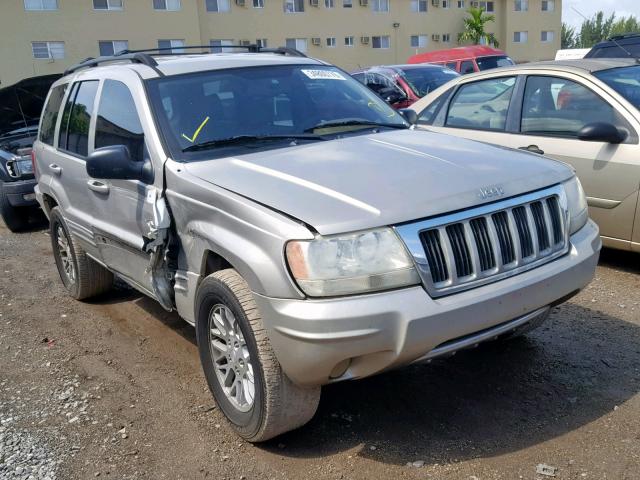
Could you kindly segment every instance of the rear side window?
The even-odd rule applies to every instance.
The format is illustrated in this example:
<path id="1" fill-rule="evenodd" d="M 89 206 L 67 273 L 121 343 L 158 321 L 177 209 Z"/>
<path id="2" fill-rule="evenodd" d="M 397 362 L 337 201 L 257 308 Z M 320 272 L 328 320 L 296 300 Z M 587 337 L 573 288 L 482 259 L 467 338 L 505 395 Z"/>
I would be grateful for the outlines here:
<path id="1" fill-rule="evenodd" d="M 55 129 L 59 112 L 68 84 L 64 84 L 53 88 L 51 91 L 48 102 L 43 113 L 42 122 L 40 132 L 40 139 L 44 144 L 53 145 L 55 133 Z"/>
<path id="2" fill-rule="evenodd" d="M 88 141 L 90 121 L 93 112 L 93 108 L 99 81 L 86 81 L 75 84 L 68 98 L 64 111 L 60 130 L 59 147 L 60 148 L 84 157 L 88 155 Z"/>
<path id="3" fill-rule="evenodd" d="M 476 70 L 475 69 L 473 61 L 463 61 L 461 64 L 460 69 L 460 73 L 463 74 L 467 74 L 472 73 Z"/>
<path id="4" fill-rule="evenodd" d="M 450 68 L 450 69 L 458 71 L 457 70 L 457 62 L 448 62 L 447 64 L 446 62 L 446 67 Z"/>
<path id="5" fill-rule="evenodd" d="M 124 145 L 128 147 L 132 159 L 136 161 L 143 161 L 144 139 L 143 131 L 131 92 L 125 84 L 118 81 L 106 80 L 103 86 L 97 114 L 95 137 L 95 148 L 116 145 Z"/>
<path id="6" fill-rule="evenodd" d="M 460 87 L 451 102 L 448 113 L 446 123 L 447 127 L 487 130 L 505 130 L 507 114 L 515 84 L 515 77 L 501 77 L 469 83 Z"/>
<path id="7" fill-rule="evenodd" d="M 640 56 L 640 42 L 633 44 L 628 44 L 622 45 L 623 49 L 618 46 L 614 45 L 592 49 L 585 58 L 627 58 Z"/>

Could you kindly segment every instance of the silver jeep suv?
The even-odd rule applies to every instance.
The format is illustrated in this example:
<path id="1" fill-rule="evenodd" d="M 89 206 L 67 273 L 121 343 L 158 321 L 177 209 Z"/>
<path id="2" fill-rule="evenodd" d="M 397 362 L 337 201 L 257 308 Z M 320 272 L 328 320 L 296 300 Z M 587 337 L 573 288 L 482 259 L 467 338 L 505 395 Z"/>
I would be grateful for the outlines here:
<path id="1" fill-rule="evenodd" d="M 513 336 L 540 325 L 552 307 L 578 292 L 593 278 L 601 244 L 596 226 L 589 220 L 583 190 L 568 165 L 526 153 L 410 128 L 408 122 L 372 92 L 337 68 L 282 48 L 268 53 L 255 50 L 245 53 L 167 55 L 139 52 L 91 60 L 72 68 L 49 92 L 34 150 L 38 182 L 37 198 L 50 219 L 53 254 L 63 282 L 70 295 L 79 300 L 107 291 L 116 275 L 195 326 L 204 373 L 218 405 L 242 438 L 260 442 L 302 425 L 314 415 L 323 384 L 369 376 L 394 367 L 447 355 L 487 340 Z"/>

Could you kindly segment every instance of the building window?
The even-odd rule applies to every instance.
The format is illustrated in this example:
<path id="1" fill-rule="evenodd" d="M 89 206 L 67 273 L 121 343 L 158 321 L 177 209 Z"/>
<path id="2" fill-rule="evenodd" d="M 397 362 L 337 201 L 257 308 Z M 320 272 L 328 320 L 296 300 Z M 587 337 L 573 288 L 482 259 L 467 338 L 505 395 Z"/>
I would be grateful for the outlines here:
<path id="1" fill-rule="evenodd" d="M 427 35 L 412 35 L 410 39 L 410 44 L 412 48 L 422 48 L 426 47 L 427 43 Z"/>
<path id="2" fill-rule="evenodd" d="M 268 43 L 266 38 L 261 38 L 263 39 L 256 39 L 256 45 L 260 48 L 267 48 Z"/>
<path id="3" fill-rule="evenodd" d="M 515 0 L 514 3 L 514 10 L 517 12 L 521 12 L 528 11 L 528 0 Z"/>
<path id="4" fill-rule="evenodd" d="M 541 42 L 545 43 L 549 43 L 554 41 L 554 31 L 542 31 L 541 34 Z"/>
<path id="5" fill-rule="evenodd" d="M 494 11 L 494 2 L 492 1 L 471 1 L 471 6 L 475 8 L 480 8 L 484 10 L 485 12 L 489 13 L 493 13 Z"/>
<path id="6" fill-rule="evenodd" d="M 372 39 L 372 47 L 375 49 L 389 49 L 390 47 L 390 37 L 388 36 L 373 36 Z"/>
<path id="7" fill-rule="evenodd" d="M 343 8 L 352 8 L 352 0 L 343 0 Z"/>
<path id="8" fill-rule="evenodd" d="M 449 0 L 442 0 L 441 5 L 442 3 L 442 8 L 447 9 L 451 6 L 450 5 Z"/>
<path id="9" fill-rule="evenodd" d="M 551 12 L 555 10 L 555 1 L 553 0 L 542 0 L 541 5 L 541 10 L 544 12 Z"/>
<path id="10" fill-rule="evenodd" d="M 330 48 L 335 48 L 336 46 L 336 38 L 334 37 L 327 37 L 326 40 L 326 46 Z"/>
<path id="11" fill-rule="evenodd" d="M 303 53 L 307 53 L 307 39 L 305 38 L 287 38 L 286 41 L 286 46 L 287 48 L 291 48 L 299 51 Z"/>
<path id="12" fill-rule="evenodd" d="M 233 46 L 233 40 L 229 39 L 217 39 L 210 41 L 211 53 L 215 53 L 230 52 L 234 50 L 230 48 L 221 48 L 224 46 Z"/>
<path id="13" fill-rule="evenodd" d="M 209 12 L 226 12 L 230 11 L 230 5 L 229 0 L 206 0 L 206 10 Z"/>
<path id="14" fill-rule="evenodd" d="M 299 13 L 304 12 L 304 0 L 284 0 L 284 9 L 285 13 Z"/>
<path id="15" fill-rule="evenodd" d="M 176 11 L 181 10 L 181 0 L 153 0 L 153 7 L 155 10 Z"/>
<path id="16" fill-rule="evenodd" d="M 253 8 L 264 8 L 264 0 L 253 0 Z"/>
<path id="17" fill-rule="evenodd" d="M 63 59 L 65 56 L 65 49 L 64 42 L 32 42 L 32 49 L 33 57 L 37 59 Z"/>
<path id="18" fill-rule="evenodd" d="M 372 11 L 377 12 L 389 12 L 389 0 L 370 0 Z"/>
<path id="19" fill-rule="evenodd" d="M 514 32 L 514 43 L 526 43 L 528 39 L 528 32 L 526 31 L 520 31 L 518 32 Z"/>
<path id="20" fill-rule="evenodd" d="M 176 39 L 159 39 L 158 42 L 158 49 L 171 49 L 171 53 L 185 53 L 183 48 L 185 44 L 184 40 Z"/>
<path id="21" fill-rule="evenodd" d="M 444 34 L 442 34 L 442 42 L 446 43 L 450 43 L 450 34 L 448 33 Z"/>
<path id="22" fill-rule="evenodd" d="M 427 8 L 428 0 L 412 0 L 411 3 L 411 11 L 414 12 L 427 12 Z"/>
<path id="23" fill-rule="evenodd" d="M 346 36 L 344 39 L 344 45 L 348 47 L 353 47 L 354 45 L 354 37 L 352 36 Z"/>
<path id="24" fill-rule="evenodd" d="M 124 50 L 128 50 L 128 41 L 99 41 L 99 52 L 101 56 L 111 56 L 115 54 Z"/>
<path id="25" fill-rule="evenodd" d="M 465 8 L 465 1 L 463 0 L 457 0 L 457 8 L 461 9 Z"/>
<path id="26" fill-rule="evenodd" d="M 333 0 L 324 0 L 325 9 L 326 8 L 334 8 L 335 6 L 335 1 Z"/>
<path id="27" fill-rule="evenodd" d="M 58 9 L 58 5 L 57 0 L 24 0 L 24 9 L 30 11 L 49 10 L 49 11 Z"/>
<path id="28" fill-rule="evenodd" d="M 93 6 L 95 10 L 123 10 L 123 0 L 93 0 Z"/>

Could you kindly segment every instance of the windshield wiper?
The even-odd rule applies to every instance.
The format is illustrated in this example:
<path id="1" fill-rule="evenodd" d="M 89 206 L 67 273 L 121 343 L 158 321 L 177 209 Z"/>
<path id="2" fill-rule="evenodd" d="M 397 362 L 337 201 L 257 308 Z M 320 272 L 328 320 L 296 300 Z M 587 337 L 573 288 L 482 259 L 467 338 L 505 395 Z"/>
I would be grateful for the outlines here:
<path id="1" fill-rule="evenodd" d="M 345 120 L 343 121 L 327 122 L 321 123 L 309 128 L 304 130 L 306 132 L 312 132 L 319 129 L 338 127 L 349 126 L 361 126 L 365 128 L 385 127 L 389 128 L 402 129 L 407 129 L 411 127 L 403 123 L 400 124 L 396 123 L 386 123 L 362 120 Z"/>
<path id="2" fill-rule="evenodd" d="M 275 140 L 303 140 L 318 141 L 329 140 L 321 135 L 301 134 L 290 134 L 288 135 L 240 135 L 232 137 L 208 141 L 188 146 L 181 150 L 184 152 L 190 152 L 211 149 L 211 148 L 256 142 Z"/>

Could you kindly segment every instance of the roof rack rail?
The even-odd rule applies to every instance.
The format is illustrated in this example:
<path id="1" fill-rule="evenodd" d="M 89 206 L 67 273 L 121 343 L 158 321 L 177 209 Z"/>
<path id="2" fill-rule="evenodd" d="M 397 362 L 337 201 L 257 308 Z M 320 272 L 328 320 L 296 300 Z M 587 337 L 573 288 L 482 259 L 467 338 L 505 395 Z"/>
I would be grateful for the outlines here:
<path id="1" fill-rule="evenodd" d="M 161 76 L 165 75 L 157 68 L 158 64 L 153 57 L 165 55 L 169 56 L 194 54 L 194 52 L 177 52 L 174 50 L 182 50 L 205 49 L 201 54 L 210 54 L 212 48 L 229 49 L 243 49 L 250 53 L 270 53 L 300 57 L 307 57 L 305 54 L 295 49 L 284 47 L 271 48 L 261 47 L 255 44 L 249 45 L 224 45 L 212 47 L 211 45 L 205 46 L 191 46 L 171 47 L 120 51 L 111 56 L 101 56 L 97 58 L 89 57 L 77 64 L 68 68 L 64 72 L 64 76 L 84 68 L 94 67 L 105 63 L 122 61 L 127 60 L 131 62 L 146 65 L 155 70 Z"/>
<path id="2" fill-rule="evenodd" d="M 164 75 L 157 68 L 157 63 L 153 57 L 147 54 L 140 52 L 131 53 L 109 56 L 103 56 L 96 58 L 89 58 L 75 65 L 70 67 L 64 71 L 64 75 L 67 75 L 81 69 L 85 68 L 94 67 L 104 63 L 114 62 L 128 60 L 133 63 L 137 63 L 146 65 L 152 68 L 161 75 Z"/>

